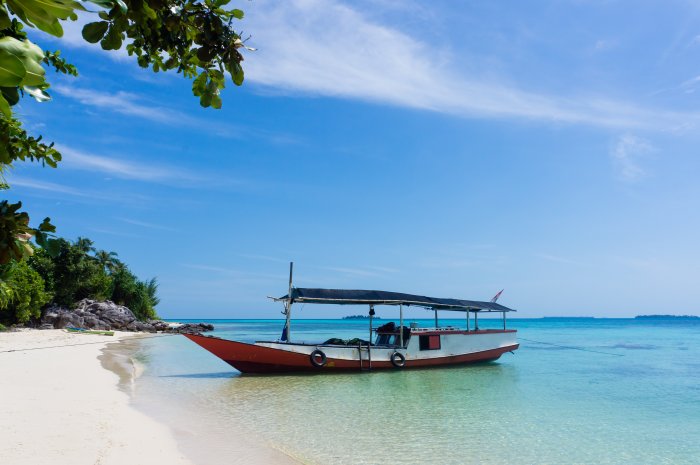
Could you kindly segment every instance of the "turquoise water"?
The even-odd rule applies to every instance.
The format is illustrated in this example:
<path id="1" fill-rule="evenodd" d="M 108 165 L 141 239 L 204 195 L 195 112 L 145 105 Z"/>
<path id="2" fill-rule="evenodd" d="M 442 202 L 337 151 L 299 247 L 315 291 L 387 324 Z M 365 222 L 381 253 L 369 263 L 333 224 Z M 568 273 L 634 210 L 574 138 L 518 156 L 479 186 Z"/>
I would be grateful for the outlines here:
<path id="1" fill-rule="evenodd" d="M 175 427 L 185 450 L 196 451 L 203 463 L 233 463 L 236 453 L 232 439 L 251 434 L 309 463 L 322 464 L 473 464 L 700 464 L 700 321 L 644 321 L 625 319 L 536 319 L 510 321 L 509 326 L 519 330 L 521 349 L 492 363 L 464 367 L 349 374 L 278 376 L 244 376 L 183 337 L 167 337 L 142 341 L 137 357 L 146 367 L 144 375 L 136 382 L 134 403 Z M 322 320 L 300 320 L 293 323 L 293 339 L 312 341 L 333 337 L 367 337 L 367 321 Z M 214 320 L 216 335 L 247 341 L 278 338 L 283 322 L 258 320 Z M 480 327 L 498 327 L 500 320 L 480 321 Z M 464 326 L 463 320 L 442 320 L 441 325 Z M 418 320 L 422 326 L 431 326 L 431 320 Z"/>

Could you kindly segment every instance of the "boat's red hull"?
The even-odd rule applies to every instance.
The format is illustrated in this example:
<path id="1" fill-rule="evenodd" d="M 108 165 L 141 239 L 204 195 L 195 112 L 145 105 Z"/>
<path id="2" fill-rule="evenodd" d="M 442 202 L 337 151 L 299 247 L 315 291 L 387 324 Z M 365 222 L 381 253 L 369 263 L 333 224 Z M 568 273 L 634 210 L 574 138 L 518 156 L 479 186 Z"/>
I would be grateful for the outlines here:
<path id="1" fill-rule="evenodd" d="M 341 370 L 358 370 L 369 367 L 367 360 L 363 360 L 362 367 L 359 360 L 336 359 L 328 357 L 325 366 L 319 368 L 313 365 L 310 360 L 309 355 L 295 352 L 207 336 L 185 334 L 186 337 L 212 353 L 238 370 L 245 373 L 272 373 L 314 371 L 319 372 Z M 492 361 L 498 359 L 503 354 L 517 349 L 520 344 L 514 344 L 509 346 L 461 355 L 447 356 L 425 359 L 407 359 L 403 368 L 434 367 Z M 371 369 L 397 369 L 389 360 L 372 360 Z"/>

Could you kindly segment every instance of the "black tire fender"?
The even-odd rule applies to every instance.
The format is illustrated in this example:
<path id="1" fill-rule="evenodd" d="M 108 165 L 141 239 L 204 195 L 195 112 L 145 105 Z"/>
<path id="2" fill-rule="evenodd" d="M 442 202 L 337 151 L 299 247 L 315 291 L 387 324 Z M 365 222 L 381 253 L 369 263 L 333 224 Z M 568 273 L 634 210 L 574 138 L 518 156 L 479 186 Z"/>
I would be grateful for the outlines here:
<path id="1" fill-rule="evenodd" d="M 327 358 L 325 353 L 319 349 L 315 349 L 317 350 L 312 351 L 309 356 L 311 364 L 315 367 L 321 368 L 327 364 Z"/>
<path id="2" fill-rule="evenodd" d="M 397 368 L 402 368 L 405 366 L 406 360 L 405 356 L 401 353 L 397 351 L 394 351 L 390 357 L 390 360 L 393 366 Z"/>

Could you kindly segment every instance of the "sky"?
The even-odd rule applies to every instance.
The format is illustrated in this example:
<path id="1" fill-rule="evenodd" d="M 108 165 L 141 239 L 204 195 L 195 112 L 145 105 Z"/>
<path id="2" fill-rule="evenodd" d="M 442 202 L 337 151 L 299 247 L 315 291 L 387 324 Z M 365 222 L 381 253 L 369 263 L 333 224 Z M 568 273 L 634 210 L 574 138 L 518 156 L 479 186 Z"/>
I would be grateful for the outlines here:
<path id="1" fill-rule="evenodd" d="M 68 25 L 61 40 L 35 32 L 33 40 L 48 49 L 57 49 L 80 70 L 77 79 L 50 74 L 52 101 L 41 104 L 25 99 L 17 111 L 29 130 L 57 143 L 65 157 L 57 170 L 20 162 L 9 176 L 11 200 L 20 199 L 35 221 L 49 215 L 64 238 L 90 237 L 98 248 L 116 252 L 140 278 L 157 277 L 160 284 L 160 316 L 172 318 L 280 318 L 281 306 L 265 297 L 286 295 L 289 261 L 295 261 L 294 284 L 301 287 L 376 289 L 485 301 L 504 288 L 500 303 L 519 310 L 518 317 L 581 315 L 623 317 L 653 313 L 699 314 L 700 160 L 700 3 L 692 1 L 642 2 L 606 0 L 494 1 L 452 2 L 297 0 L 278 2 L 256 0 L 230 3 L 246 12 L 238 27 L 257 51 L 244 53 L 245 85 L 226 85 L 223 110 L 202 109 L 183 76 L 140 69 L 124 52 L 106 52 L 81 40 L 80 31 L 88 16 Z M 295 318 L 337 317 L 367 310 L 297 305 Z M 408 316 L 431 317 L 426 311 L 414 308 Z M 394 317 L 395 310 L 381 308 L 379 316 Z"/>

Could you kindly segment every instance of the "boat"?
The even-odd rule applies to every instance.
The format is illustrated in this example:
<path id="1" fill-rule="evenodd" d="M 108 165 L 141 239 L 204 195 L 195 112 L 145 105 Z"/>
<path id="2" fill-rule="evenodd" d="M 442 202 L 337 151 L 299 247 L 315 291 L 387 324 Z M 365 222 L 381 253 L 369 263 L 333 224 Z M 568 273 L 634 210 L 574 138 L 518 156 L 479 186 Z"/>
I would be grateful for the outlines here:
<path id="1" fill-rule="evenodd" d="M 183 335 L 243 373 L 267 373 L 359 371 L 383 369 L 404 369 L 426 367 L 439 367 L 495 361 L 504 354 L 518 349 L 517 330 L 506 328 L 506 314 L 514 310 L 492 301 L 488 302 L 424 296 L 386 291 L 366 290 L 300 288 L 291 286 L 293 265 L 291 263 L 288 295 L 271 299 L 284 304 L 285 323 L 280 340 L 249 343 L 196 334 Z M 291 341 L 291 316 L 292 304 L 304 304 L 349 305 L 368 305 L 369 339 L 346 341 L 335 338 L 322 342 Z M 412 322 L 408 327 L 403 324 L 403 307 L 421 307 L 434 312 L 435 327 L 422 328 Z M 393 306 L 399 308 L 399 325 L 390 322 L 373 329 L 375 307 L 382 305 Z M 439 326 L 438 311 L 461 312 L 466 315 L 464 328 Z M 478 315 L 493 312 L 502 313 L 502 329 L 479 329 Z"/>
<path id="2" fill-rule="evenodd" d="M 113 336 L 115 331 L 99 330 L 91 330 L 83 328 L 70 327 L 66 327 L 65 330 L 70 333 L 89 334 L 98 335 Z"/>

